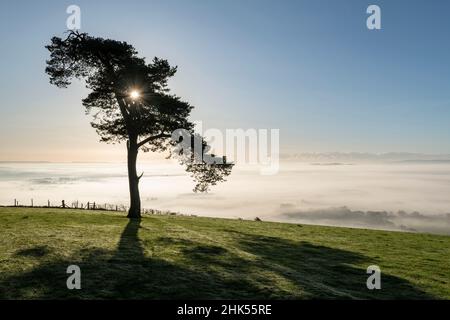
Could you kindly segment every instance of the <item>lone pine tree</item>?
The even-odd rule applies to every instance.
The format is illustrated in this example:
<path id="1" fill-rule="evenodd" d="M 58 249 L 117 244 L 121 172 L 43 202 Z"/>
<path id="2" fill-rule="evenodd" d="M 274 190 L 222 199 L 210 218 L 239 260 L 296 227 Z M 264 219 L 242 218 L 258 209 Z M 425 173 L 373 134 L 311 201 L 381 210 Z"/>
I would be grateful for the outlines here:
<path id="1" fill-rule="evenodd" d="M 67 87 L 73 79 L 84 80 L 87 88 L 91 90 L 87 97 L 81 101 L 87 112 L 93 115 L 92 127 L 96 129 L 103 142 L 116 143 L 126 141 L 130 202 L 128 217 L 135 218 L 141 216 L 141 206 L 139 190 L 139 182 L 142 176 L 137 174 L 136 165 L 139 150 L 157 152 L 169 151 L 169 156 L 175 156 L 191 175 L 196 183 L 194 191 L 206 192 L 210 186 L 223 181 L 231 172 L 232 164 L 213 161 L 204 161 L 204 155 L 209 149 L 202 137 L 194 133 L 194 124 L 187 119 L 193 107 L 179 97 L 171 93 L 167 85 L 168 79 L 176 73 L 178 67 L 171 67 L 167 60 L 155 57 L 150 64 L 144 58 L 138 57 L 137 52 L 133 46 L 125 42 L 89 36 L 88 34 L 69 30 L 67 38 L 53 37 L 46 47 L 50 52 L 50 58 L 47 62 L 46 72 L 50 78 L 50 83 L 62 88 Z M 201 148 L 190 148 L 189 152 L 181 148 L 171 151 L 184 139 L 191 146 L 200 142 Z M 193 134 L 188 137 L 184 134 L 179 136 L 178 140 L 173 138 L 173 133 L 180 130 Z"/>

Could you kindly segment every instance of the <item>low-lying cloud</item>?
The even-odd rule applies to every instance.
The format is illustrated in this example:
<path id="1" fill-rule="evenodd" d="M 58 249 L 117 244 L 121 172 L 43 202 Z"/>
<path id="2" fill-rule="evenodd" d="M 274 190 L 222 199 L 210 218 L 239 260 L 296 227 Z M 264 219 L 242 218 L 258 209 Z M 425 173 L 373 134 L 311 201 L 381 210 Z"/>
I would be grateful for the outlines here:
<path id="1" fill-rule="evenodd" d="M 251 219 L 258 217 L 264 220 L 409 231 L 428 232 L 450 234 L 450 197 L 450 164 L 432 161 L 423 163 L 399 162 L 381 163 L 365 163 L 353 162 L 348 159 L 319 162 L 315 159 L 308 162 L 291 161 L 281 162 L 279 174 L 268 176 L 260 175 L 258 170 L 236 166 L 226 182 L 215 186 L 209 194 L 193 194 L 192 189 L 194 184 L 183 168 L 175 164 L 143 163 L 138 170 L 144 173 L 140 187 L 143 208 L 177 212 L 202 216 Z M 0 167 L 0 205 L 13 204 L 15 199 L 21 204 L 29 204 L 33 198 L 35 205 L 46 205 L 48 200 L 54 203 L 78 201 L 82 203 L 90 202 L 127 205 L 129 200 L 126 164 L 88 163 L 63 164 L 49 163 L 3 163 Z"/>
<path id="2" fill-rule="evenodd" d="M 284 212 L 280 214 L 288 220 L 295 222 L 341 226 L 348 226 L 368 228 L 394 230 L 399 230 L 417 232 L 425 232 L 446 234 L 450 234 L 450 213 L 434 215 L 424 215 L 418 212 L 409 213 L 404 211 L 395 212 L 381 211 L 354 211 L 346 207 L 329 208 L 306 210 L 299 210 L 294 206 L 290 204 L 281 204 L 280 209 Z"/>

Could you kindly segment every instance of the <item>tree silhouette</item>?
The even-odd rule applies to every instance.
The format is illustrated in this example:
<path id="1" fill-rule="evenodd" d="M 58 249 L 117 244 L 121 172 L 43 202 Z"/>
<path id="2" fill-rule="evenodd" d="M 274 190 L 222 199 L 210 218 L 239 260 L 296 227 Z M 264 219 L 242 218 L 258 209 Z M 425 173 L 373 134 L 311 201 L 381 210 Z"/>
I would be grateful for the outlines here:
<path id="1" fill-rule="evenodd" d="M 137 52 L 133 46 L 125 42 L 89 36 L 88 34 L 70 30 L 66 38 L 54 37 L 46 47 L 50 52 L 50 58 L 47 62 L 46 72 L 50 77 L 50 83 L 62 88 L 67 87 L 73 79 L 85 80 L 86 87 L 92 91 L 82 102 L 86 109 L 86 113 L 93 115 L 92 127 L 96 129 L 103 142 L 116 143 L 126 141 L 127 149 L 127 158 L 130 198 L 130 208 L 128 214 L 130 218 L 140 217 L 141 209 L 139 190 L 139 181 L 142 176 L 137 174 L 136 163 L 139 150 L 157 152 L 169 151 L 169 156 L 176 157 L 186 168 L 196 182 L 195 191 L 206 192 L 210 186 L 223 181 L 230 174 L 233 165 L 213 156 L 206 157 L 209 148 L 200 135 L 194 133 L 194 124 L 188 120 L 193 106 L 171 93 L 167 85 L 168 79 L 176 74 L 177 68 L 170 66 L 167 60 L 155 57 L 148 65 L 145 59 L 137 56 Z"/>

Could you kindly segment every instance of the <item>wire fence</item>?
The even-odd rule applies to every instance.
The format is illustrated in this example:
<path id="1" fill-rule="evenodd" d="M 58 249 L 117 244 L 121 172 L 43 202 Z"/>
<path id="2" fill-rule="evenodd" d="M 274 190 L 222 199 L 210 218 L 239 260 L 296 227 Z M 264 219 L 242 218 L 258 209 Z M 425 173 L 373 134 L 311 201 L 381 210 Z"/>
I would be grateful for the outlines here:
<path id="1" fill-rule="evenodd" d="M 47 203 L 43 205 L 35 205 L 34 199 L 30 199 L 29 205 L 25 203 L 21 203 L 15 198 L 13 204 L 9 205 L 5 205 L 2 207 L 10 207 L 33 208 L 44 208 L 63 209 L 86 210 L 112 211 L 121 212 L 127 212 L 129 209 L 129 207 L 122 204 L 116 204 L 93 202 L 87 201 L 89 202 L 71 201 L 70 203 L 64 200 L 53 202 L 47 199 Z M 180 213 L 164 210 L 150 209 L 142 208 L 141 211 L 142 214 L 149 214 L 172 215 L 181 215 Z"/>

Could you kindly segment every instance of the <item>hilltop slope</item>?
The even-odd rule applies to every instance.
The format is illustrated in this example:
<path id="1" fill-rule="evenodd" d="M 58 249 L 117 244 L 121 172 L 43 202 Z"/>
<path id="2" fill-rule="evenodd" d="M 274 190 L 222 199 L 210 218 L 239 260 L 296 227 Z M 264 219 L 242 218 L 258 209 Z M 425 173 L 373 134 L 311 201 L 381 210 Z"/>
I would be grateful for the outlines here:
<path id="1" fill-rule="evenodd" d="M 144 217 L 139 221 L 130 221 L 122 214 L 94 211 L 51 209 L 0 208 L 0 299 L 46 298 L 130 298 L 145 299 L 202 298 L 261 299 L 356 298 L 372 299 L 401 298 L 427 299 L 431 298 L 450 299 L 450 237 L 433 235 L 276 223 L 193 217 L 153 215 Z M 66 289 L 66 268 L 73 263 L 81 267 L 82 290 L 70 290 Z M 381 269 L 382 290 L 371 290 L 366 289 L 366 267 L 377 264 Z"/>

